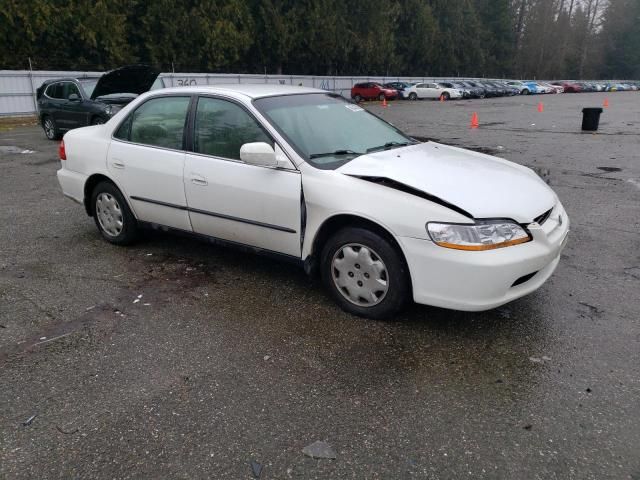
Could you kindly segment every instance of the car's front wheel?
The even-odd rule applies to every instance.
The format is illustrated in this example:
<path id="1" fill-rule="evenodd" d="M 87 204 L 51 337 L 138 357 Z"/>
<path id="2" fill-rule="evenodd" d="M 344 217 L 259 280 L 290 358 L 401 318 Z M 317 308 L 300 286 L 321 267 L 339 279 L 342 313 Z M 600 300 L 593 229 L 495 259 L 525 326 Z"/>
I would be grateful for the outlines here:
<path id="1" fill-rule="evenodd" d="M 412 92 L 410 93 L 408 98 L 413 101 L 417 100 L 417 98 L 418 98 L 416 93 L 414 92 Z"/>
<path id="2" fill-rule="evenodd" d="M 50 116 L 46 116 L 43 121 L 43 126 L 44 132 L 48 140 L 59 140 L 62 136 L 60 132 L 54 119 Z"/>
<path id="3" fill-rule="evenodd" d="M 133 243 L 138 237 L 138 227 L 137 222 L 122 194 L 116 186 L 109 182 L 101 182 L 94 188 L 91 199 L 91 203 L 95 222 L 98 229 L 104 238 L 111 243 L 119 245 L 127 245 Z"/>
<path id="4" fill-rule="evenodd" d="M 321 271 L 323 282 L 341 308 L 350 313 L 360 316 L 375 319 L 387 318 L 396 313 L 406 305 L 410 295 L 410 284 L 408 270 L 401 254 L 395 245 L 385 237 L 365 228 L 345 228 L 334 234 L 324 246 L 321 257 Z"/>

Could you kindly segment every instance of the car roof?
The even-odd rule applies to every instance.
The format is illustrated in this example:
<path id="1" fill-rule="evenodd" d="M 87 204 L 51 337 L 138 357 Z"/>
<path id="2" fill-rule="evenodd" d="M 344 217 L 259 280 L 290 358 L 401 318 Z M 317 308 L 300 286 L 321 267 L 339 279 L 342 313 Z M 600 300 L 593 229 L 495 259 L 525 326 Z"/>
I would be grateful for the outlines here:
<path id="1" fill-rule="evenodd" d="M 202 93 L 206 94 L 219 93 L 248 97 L 252 99 L 273 96 L 318 93 L 327 93 L 327 91 L 321 89 L 291 85 L 257 84 L 216 84 L 218 85 L 200 86 L 193 86 L 175 87 L 153 90 L 153 94 L 174 93 L 184 93 L 195 94 Z"/>
<path id="2" fill-rule="evenodd" d="M 48 79 L 43 82 L 43 84 L 57 83 L 58 82 L 69 81 L 73 82 L 87 80 L 96 80 L 100 78 L 99 76 L 89 77 L 88 75 L 87 77 L 83 76 L 84 77 L 67 77 Z"/>

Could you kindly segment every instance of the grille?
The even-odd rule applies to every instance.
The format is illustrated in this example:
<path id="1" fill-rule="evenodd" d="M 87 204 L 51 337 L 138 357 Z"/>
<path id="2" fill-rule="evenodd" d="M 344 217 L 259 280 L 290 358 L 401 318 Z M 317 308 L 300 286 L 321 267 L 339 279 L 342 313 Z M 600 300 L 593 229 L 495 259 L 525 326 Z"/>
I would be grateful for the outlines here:
<path id="1" fill-rule="evenodd" d="M 548 219 L 552 212 L 553 208 L 552 208 L 532 220 L 540 225 L 541 225 Z"/>

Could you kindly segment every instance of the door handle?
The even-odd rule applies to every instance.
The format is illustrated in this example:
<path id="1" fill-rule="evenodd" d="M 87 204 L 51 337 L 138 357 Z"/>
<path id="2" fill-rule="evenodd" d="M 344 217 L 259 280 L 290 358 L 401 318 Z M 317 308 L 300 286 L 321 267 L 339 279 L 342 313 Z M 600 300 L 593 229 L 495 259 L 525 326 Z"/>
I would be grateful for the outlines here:
<path id="1" fill-rule="evenodd" d="M 192 173 L 191 176 L 191 182 L 196 185 L 204 186 L 208 185 L 208 183 L 205 178 L 197 174 Z"/>

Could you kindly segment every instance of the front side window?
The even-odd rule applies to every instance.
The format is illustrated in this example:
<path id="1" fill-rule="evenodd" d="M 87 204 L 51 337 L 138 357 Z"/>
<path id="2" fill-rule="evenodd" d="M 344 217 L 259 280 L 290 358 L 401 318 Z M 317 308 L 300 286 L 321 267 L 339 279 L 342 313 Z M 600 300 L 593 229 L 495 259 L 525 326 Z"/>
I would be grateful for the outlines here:
<path id="1" fill-rule="evenodd" d="M 183 138 L 190 97 L 159 97 L 147 101 L 137 108 L 121 126 L 114 136 L 118 138 L 136 143 L 179 150 L 183 148 Z"/>
<path id="2" fill-rule="evenodd" d="M 195 152 L 218 157 L 240 160 L 240 147 L 245 143 L 264 142 L 273 145 L 272 139 L 267 135 L 254 118 L 247 113 L 241 106 L 229 101 L 212 98 L 203 97 L 198 100 L 194 130 L 194 148 Z"/>
<path id="3" fill-rule="evenodd" d="M 64 82 L 64 89 L 63 98 L 68 99 L 71 94 L 75 94 L 79 96 L 80 98 L 80 93 L 78 88 L 76 84 L 70 82 L 66 82 L 65 84 Z"/>
<path id="4" fill-rule="evenodd" d="M 361 155 L 391 148 L 407 145 L 415 142 L 391 125 L 360 107 L 335 94 L 305 94 L 268 97 L 254 100 L 254 105 L 287 140 L 296 151 L 311 164 L 322 169 L 334 169 Z"/>

